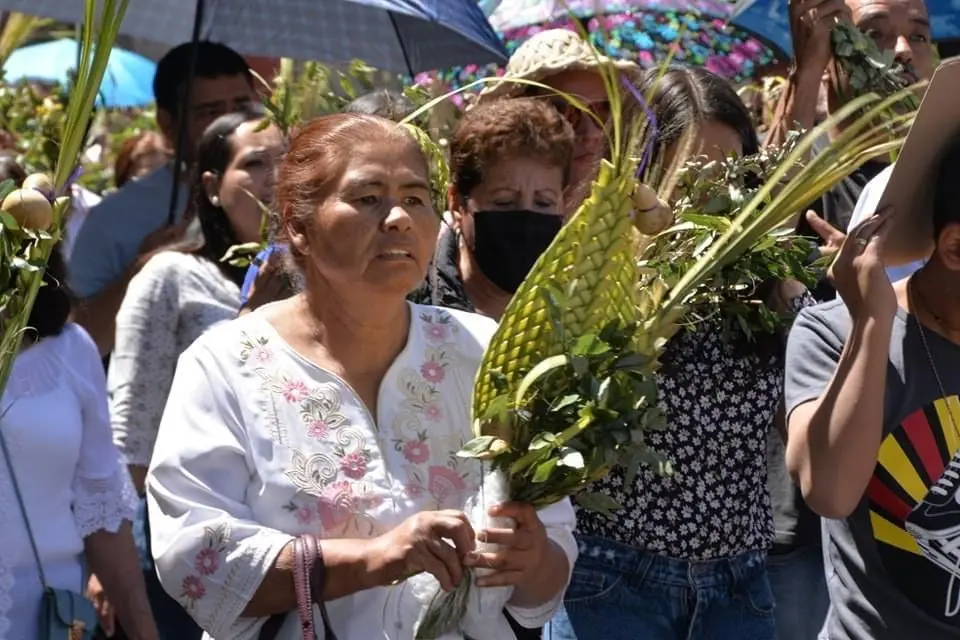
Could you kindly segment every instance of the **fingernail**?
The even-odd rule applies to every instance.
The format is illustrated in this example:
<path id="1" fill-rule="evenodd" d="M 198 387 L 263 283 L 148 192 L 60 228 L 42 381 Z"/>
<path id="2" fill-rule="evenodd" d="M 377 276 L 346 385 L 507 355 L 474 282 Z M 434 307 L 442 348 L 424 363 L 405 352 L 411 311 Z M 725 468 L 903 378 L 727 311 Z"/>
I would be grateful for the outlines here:
<path id="1" fill-rule="evenodd" d="M 488 536 L 487 532 L 485 531 L 481 531 L 477 536 L 477 540 L 481 542 L 487 542 Z"/>

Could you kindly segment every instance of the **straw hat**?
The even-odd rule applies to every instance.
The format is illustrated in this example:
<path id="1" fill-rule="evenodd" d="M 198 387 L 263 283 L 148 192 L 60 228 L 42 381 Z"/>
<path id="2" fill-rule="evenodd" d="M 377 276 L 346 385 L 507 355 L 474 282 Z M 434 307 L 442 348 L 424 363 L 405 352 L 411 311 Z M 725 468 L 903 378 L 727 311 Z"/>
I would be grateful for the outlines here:
<path id="1" fill-rule="evenodd" d="M 957 88 L 960 84 L 960 58 L 942 62 L 933 75 L 878 205 L 878 210 L 888 205 L 892 206 L 894 216 L 885 247 L 884 263 L 894 266 L 928 258 L 934 249 L 933 224 L 933 200 L 940 161 L 948 149 L 960 136 L 960 102 L 957 98 Z"/>
<path id="2" fill-rule="evenodd" d="M 615 60 L 598 54 L 576 32 L 566 29 L 550 29 L 538 33 L 520 45 L 508 61 L 504 78 L 508 79 L 515 78 L 539 82 L 551 76 L 568 71 L 594 71 L 605 65 L 610 65 L 623 70 L 630 70 L 638 68 L 633 62 L 625 60 Z M 501 98 L 518 97 L 531 87 L 507 80 L 487 84 L 476 99 L 478 104 Z"/>

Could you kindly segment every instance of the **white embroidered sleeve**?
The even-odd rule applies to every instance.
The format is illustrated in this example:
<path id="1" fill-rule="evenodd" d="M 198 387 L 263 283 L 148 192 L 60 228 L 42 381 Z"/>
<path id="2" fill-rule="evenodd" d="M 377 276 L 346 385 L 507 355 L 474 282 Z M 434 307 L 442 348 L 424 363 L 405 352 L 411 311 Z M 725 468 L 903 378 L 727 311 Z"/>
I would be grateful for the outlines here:
<path id="1" fill-rule="evenodd" d="M 243 424 L 239 400 L 215 357 L 202 340 L 188 349 L 180 359 L 167 405 L 162 419 L 147 482 L 153 552 L 159 577 L 164 589 L 190 613 L 197 623 L 214 638 L 251 639 L 265 620 L 240 617 L 282 549 L 293 539 L 291 535 L 260 525 L 245 500 L 249 484 L 258 472 L 249 460 L 246 434 L 253 426 Z"/>
<path id="2" fill-rule="evenodd" d="M 578 555 L 578 547 L 573 534 L 576 522 L 575 512 L 569 499 L 565 499 L 559 502 L 539 510 L 538 514 L 547 531 L 548 538 L 554 542 L 564 551 L 569 563 L 568 567 L 567 582 L 554 599 L 535 608 L 523 608 L 510 605 L 506 607 L 517 622 L 524 627 L 534 629 L 544 626 L 553 616 L 562 603 L 563 594 L 569 582 L 573 567 Z"/>
<path id="3" fill-rule="evenodd" d="M 110 405 L 114 440 L 128 464 L 147 467 L 149 463 L 153 447 L 179 354 L 176 337 L 179 314 L 179 285 L 182 275 L 182 261 L 190 256 L 175 255 L 160 253 L 150 260 L 130 283 L 116 319 L 116 339 L 109 372 Z"/>
<path id="4" fill-rule="evenodd" d="M 97 531 L 117 532 L 124 520 L 133 521 L 137 509 L 138 501 L 128 473 L 112 440 L 106 394 L 104 372 L 97 347 L 80 326 L 71 325 L 65 330 L 70 332 L 69 353 L 63 354 L 63 360 L 70 369 L 69 374 L 80 398 L 83 423 L 80 457 L 73 485 L 73 514 L 80 536 L 86 537 Z"/>

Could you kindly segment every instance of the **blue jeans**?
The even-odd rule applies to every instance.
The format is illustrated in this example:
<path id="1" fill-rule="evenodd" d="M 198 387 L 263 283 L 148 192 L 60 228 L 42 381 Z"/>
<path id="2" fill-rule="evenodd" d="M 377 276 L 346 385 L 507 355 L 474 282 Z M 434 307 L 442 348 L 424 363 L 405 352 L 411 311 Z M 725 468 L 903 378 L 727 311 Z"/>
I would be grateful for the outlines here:
<path id="1" fill-rule="evenodd" d="M 732 558 L 710 561 L 692 562 L 660 556 L 599 538 L 580 536 L 579 540 L 580 556 L 575 566 L 562 608 L 544 630 L 544 640 L 775 640 L 774 603 L 765 568 L 765 552 L 749 552 Z"/>
<path id="2" fill-rule="evenodd" d="M 777 640 L 816 640 L 824 624 L 829 606 L 829 598 L 826 586 L 822 549 L 818 544 L 799 547 L 786 553 L 769 555 L 767 561 L 768 573 L 775 600 L 778 604 L 776 610 Z"/>

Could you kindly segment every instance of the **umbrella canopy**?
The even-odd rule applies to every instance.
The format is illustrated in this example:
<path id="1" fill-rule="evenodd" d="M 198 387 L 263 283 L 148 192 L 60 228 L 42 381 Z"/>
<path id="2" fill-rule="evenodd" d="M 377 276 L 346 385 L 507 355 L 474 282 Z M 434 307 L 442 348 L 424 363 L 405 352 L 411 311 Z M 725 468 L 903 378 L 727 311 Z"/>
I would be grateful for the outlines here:
<path id="1" fill-rule="evenodd" d="M 408 74 L 439 68 L 470 64 L 502 63 L 507 59 L 502 44 L 481 10 L 473 0 L 205 0 L 200 38 L 223 43 L 244 54 L 295 58 L 329 63 L 346 62 L 358 58 L 379 69 Z M 130 3 L 120 31 L 124 34 L 174 46 L 191 40 L 197 0 L 135 0 Z M 61 21 L 79 23 L 83 18 L 83 3 L 76 0 L 0 0 L 0 9 L 53 18 Z"/>
<path id="2" fill-rule="evenodd" d="M 786 0 L 742 0 L 733 14 L 733 23 L 753 33 L 776 46 L 792 57 L 792 44 Z M 955 0 L 924 0 L 930 16 L 932 36 L 935 41 L 960 39 L 960 3 Z"/>
<path id="3" fill-rule="evenodd" d="M 632 59 L 644 66 L 654 66 L 669 58 L 677 63 L 704 66 L 714 72 L 736 81 L 741 81 L 751 77 L 756 70 L 775 62 L 783 54 L 757 38 L 752 31 L 728 22 L 736 7 L 734 0 L 488 0 L 483 6 L 490 13 L 490 23 L 505 36 L 508 51 L 543 28 L 571 28 L 574 17 L 586 27 L 595 46 L 611 57 Z"/>
<path id="4" fill-rule="evenodd" d="M 145 106 L 153 101 L 152 83 L 157 65 L 153 61 L 132 52 L 116 48 L 111 51 L 105 75 L 99 91 L 98 106 L 122 108 Z M 10 82 L 25 80 L 67 84 L 71 72 L 75 70 L 78 57 L 78 42 L 72 39 L 61 39 L 24 47 L 14 51 L 3 65 L 4 79 Z"/>

